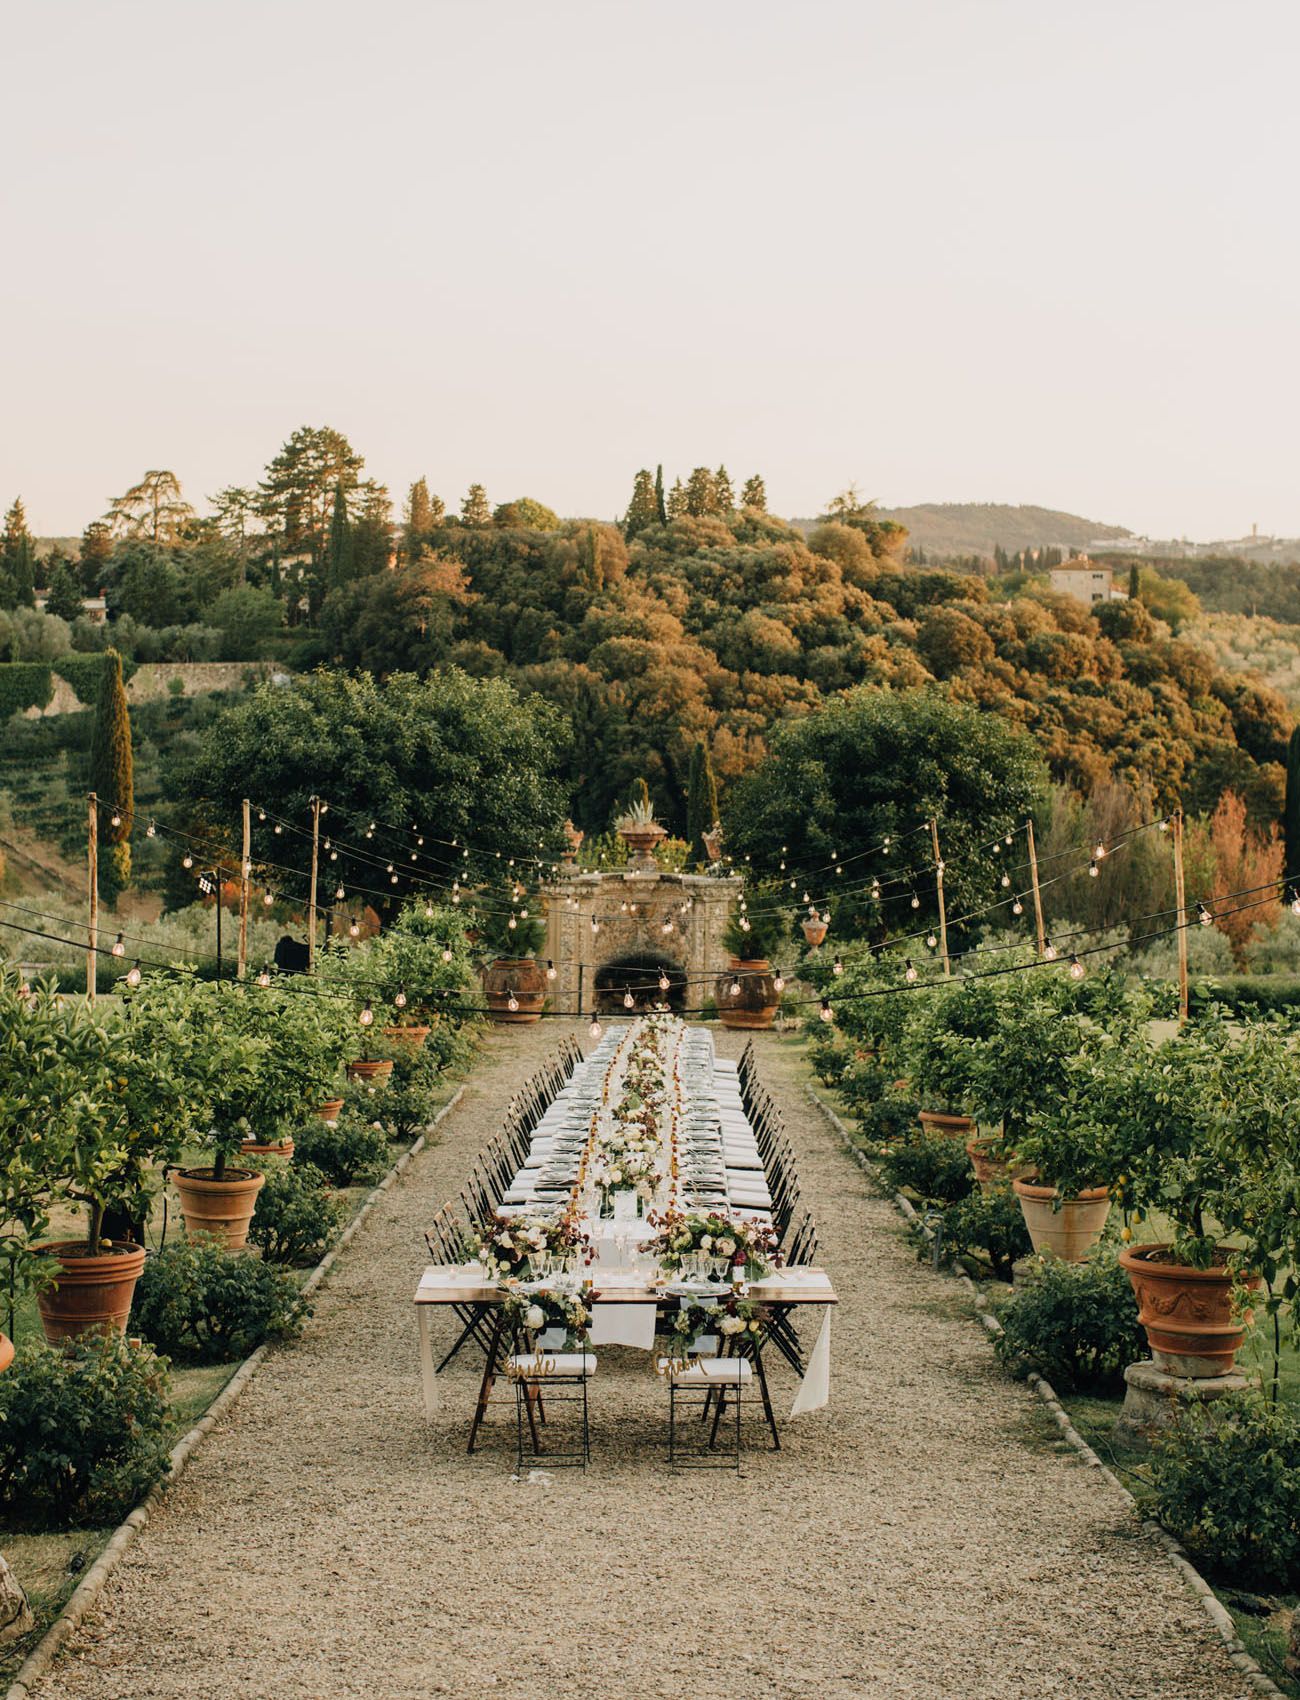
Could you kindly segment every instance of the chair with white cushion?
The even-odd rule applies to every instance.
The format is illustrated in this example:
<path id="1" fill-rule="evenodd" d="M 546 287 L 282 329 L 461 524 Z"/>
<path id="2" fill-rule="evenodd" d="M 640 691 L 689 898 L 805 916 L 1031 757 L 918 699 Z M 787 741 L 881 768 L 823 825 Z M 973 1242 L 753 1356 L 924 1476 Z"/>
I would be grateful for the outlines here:
<path id="1" fill-rule="evenodd" d="M 669 1465 L 673 1471 L 689 1468 L 740 1468 L 742 1397 L 753 1376 L 753 1366 L 746 1357 L 703 1356 L 684 1360 L 660 1358 L 657 1365 L 669 1383 Z M 712 1407 L 713 1417 L 706 1446 L 683 1446 L 679 1420 L 679 1402 L 685 1411 L 698 1410 L 701 1421 L 707 1421 Z M 728 1426 L 734 1445 L 721 1454 L 717 1446 L 718 1434 L 728 1398 L 734 1415 Z"/>
<path id="2" fill-rule="evenodd" d="M 525 1457 L 524 1428 L 527 1421 L 533 1457 L 544 1460 L 547 1468 L 577 1467 L 585 1472 L 590 1458 L 588 1386 L 597 1369 L 597 1357 L 588 1350 L 549 1350 L 542 1335 L 532 1351 L 516 1351 L 507 1358 L 506 1370 L 516 1389 L 517 1438 L 516 1471 L 522 1473 Z M 542 1451 L 538 1424 L 548 1427 L 544 1398 L 555 1404 L 580 1405 L 581 1423 L 577 1446 Z"/>

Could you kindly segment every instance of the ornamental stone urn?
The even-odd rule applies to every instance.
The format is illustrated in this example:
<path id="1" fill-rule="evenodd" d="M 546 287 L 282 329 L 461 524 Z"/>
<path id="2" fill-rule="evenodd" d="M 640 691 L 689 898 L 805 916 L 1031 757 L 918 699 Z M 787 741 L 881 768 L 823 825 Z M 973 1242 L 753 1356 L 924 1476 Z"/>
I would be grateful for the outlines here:
<path id="1" fill-rule="evenodd" d="M 617 831 L 632 852 L 632 869 L 639 871 L 658 871 L 653 854 L 654 847 L 667 835 L 666 829 L 654 819 L 652 807 L 648 802 L 639 801 L 616 822 Z"/>
<path id="2" fill-rule="evenodd" d="M 575 827 L 571 819 L 566 819 L 563 828 L 566 840 L 566 847 L 561 853 L 561 858 L 564 863 L 570 865 L 574 864 L 585 836 L 583 831 Z"/>

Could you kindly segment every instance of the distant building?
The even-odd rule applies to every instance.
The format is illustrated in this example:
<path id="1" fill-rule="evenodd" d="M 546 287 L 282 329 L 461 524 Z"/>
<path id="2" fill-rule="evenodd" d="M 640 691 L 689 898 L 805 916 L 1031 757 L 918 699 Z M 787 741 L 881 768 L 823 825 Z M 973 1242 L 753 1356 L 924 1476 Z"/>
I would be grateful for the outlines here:
<path id="1" fill-rule="evenodd" d="M 106 600 L 104 595 L 88 597 L 82 599 L 82 609 L 84 617 L 94 624 L 104 624 L 106 620 Z M 37 592 L 34 599 L 36 609 L 42 613 L 46 611 L 47 595 L 42 592 Z"/>
<path id="2" fill-rule="evenodd" d="M 1078 556 L 1049 571 L 1050 587 L 1087 606 L 1102 602 L 1127 599 L 1127 593 L 1115 587 L 1112 572 L 1109 568 L 1097 565 L 1083 556 Z"/>

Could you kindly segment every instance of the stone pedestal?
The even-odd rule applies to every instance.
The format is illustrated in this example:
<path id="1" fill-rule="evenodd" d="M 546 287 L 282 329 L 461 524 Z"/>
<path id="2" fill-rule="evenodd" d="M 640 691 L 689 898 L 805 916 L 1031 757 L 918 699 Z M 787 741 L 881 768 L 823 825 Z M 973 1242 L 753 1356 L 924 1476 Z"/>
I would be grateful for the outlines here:
<path id="1" fill-rule="evenodd" d="M 1149 1359 L 1129 1365 L 1125 1372 L 1126 1392 L 1123 1409 L 1114 1431 L 1115 1441 L 1132 1446 L 1148 1445 L 1154 1434 L 1173 1425 L 1182 1409 L 1193 1404 L 1207 1405 L 1232 1393 L 1243 1391 L 1252 1385 L 1251 1378 L 1239 1373 L 1210 1377 L 1189 1377 L 1170 1375 Z"/>

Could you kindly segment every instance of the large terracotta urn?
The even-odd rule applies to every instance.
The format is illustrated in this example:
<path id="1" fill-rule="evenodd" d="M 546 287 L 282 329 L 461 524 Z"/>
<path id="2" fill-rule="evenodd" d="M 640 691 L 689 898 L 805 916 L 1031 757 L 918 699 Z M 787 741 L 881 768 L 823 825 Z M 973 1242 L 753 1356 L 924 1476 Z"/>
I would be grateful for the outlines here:
<path id="1" fill-rule="evenodd" d="M 493 1020 L 502 1023 L 534 1023 L 540 1021 L 545 1001 L 547 984 L 545 970 L 534 957 L 520 958 L 499 958 L 483 968 L 482 975 L 485 996 Z M 510 1008 L 512 1000 L 518 1007 Z"/>
<path id="2" fill-rule="evenodd" d="M 779 1004 L 779 998 L 770 964 L 766 959 L 741 959 L 732 957 L 730 969 L 715 980 L 715 997 L 720 1019 L 725 1027 L 737 1030 L 755 1030 L 770 1028 Z"/>
<path id="3" fill-rule="evenodd" d="M 1187 1378 L 1204 1378 L 1230 1374 L 1252 1318 L 1249 1313 L 1234 1312 L 1232 1297 L 1234 1284 L 1253 1290 L 1259 1286 L 1258 1276 L 1234 1277 L 1224 1262 L 1203 1270 L 1168 1260 L 1169 1245 L 1160 1243 L 1125 1247 L 1118 1258 L 1133 1287 L 1142 1323 L 1157 1367 L 1168 1375 Z"/>
<path id="4" fill-rule="evenodd" d="M 135 1289 L 145 1261 L 144 1248 L 129 1241 L 112 1241 L 111 1249 L 89 1254 L 84 1240 L 50 1242 L 36 1249 L 57 1260 L 60 1269 L 54 1284 L 37 1293 L 37 1305 L 46 1339 L 53 1344 L 87 1333 L 124 1333 Z"/>
<path id="5" fill-rule="evenodd" d="M 1016 1178 L 1012 1180 L 1035 1252 L 1051 1252 L 1066 1262 L 1082 1262 L 1099 1241 L 1110 1210 L 1109 1190 L 1105 1187 L 1086 1189 L 1075 1197 L 1062 1199 L 1056 1188 Z"/>
<path id="6" fill-rule="evenodd" d="M 211 1169 L 182 1169 L 173 1171 L 173 1181 L 180 1197 L 182 1214 L 187 1230 L 192 1234 L 213 1235 L 231 1251 L 245 1248 L 258 1194 L 266 1178 L 261 1172 L 227 1168 L 221 1179 L 215 1179 Z"/>
<path id="7" fill-rule="evenodd" d="M 977 1123 L 971 1118 L 962 1115 L 933 1111 L 920 1111 L 918 1117 L 922 1130 L 929 1137 L 959 1138 L 964 1141 L 974 1135 Z"/>

